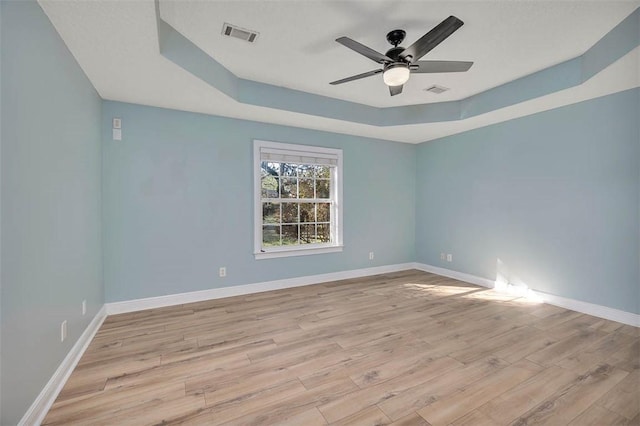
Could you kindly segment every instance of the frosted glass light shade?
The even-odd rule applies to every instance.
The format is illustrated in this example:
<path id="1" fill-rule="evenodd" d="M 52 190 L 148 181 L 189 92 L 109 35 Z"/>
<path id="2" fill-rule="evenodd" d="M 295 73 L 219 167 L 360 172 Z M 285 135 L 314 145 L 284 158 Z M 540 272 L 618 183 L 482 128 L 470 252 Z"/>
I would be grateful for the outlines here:
<path id="1" fill-rule="evenodd" d="M 404 84 L 408 81 L 410 74 L 410 70 L 406 65 L 402 64 L 389 66 L 383 73 L 383 80 L 386 85 L 391 86 L 399 86 Z"/>

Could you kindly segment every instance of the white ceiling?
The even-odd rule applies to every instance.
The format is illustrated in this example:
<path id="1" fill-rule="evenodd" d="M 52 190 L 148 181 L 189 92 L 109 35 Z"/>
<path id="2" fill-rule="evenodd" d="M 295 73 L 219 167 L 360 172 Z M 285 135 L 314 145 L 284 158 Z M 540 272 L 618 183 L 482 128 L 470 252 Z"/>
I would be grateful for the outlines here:
<path id="1" fill-rule="evenodd" d="M 640 5 L 639 1 L 394 1 L 263 1 L 174 1 L 160 0 L 161 17 L 238 77 L 378 107 L 408 105 L 462 99 L 582 54 Z M 192 111 L 416 143 L 620 90 L 638 86 L 639 48 L 605 70 L 584 85 L 473 118 L 451 122 L 389 127 L 383 128 L 238 103 L 159 54 L 154 4 L 153 0 L 126 1 L 106 0 L 97 1 L 39 0 L 42 7 L 101 96 L 106 99 Z M 475 61 L 468 73 L 413 75 L 400 96 L 390 97 L 380 75 L 337 86 L 328 85 L 329 81 L 378 68 L 377 64 L 334 42 L 335 38 L 345 35 L 384 53 L 389 46 L 384 37 L 390 29 L 401 28 L 407 31 L 406 47 L 450 14 L 458 16 L 466 24 L 423 59 Z M 221 36 L 224 21 L 260 32 L 256 44 Z M 450 87 L 450 91 L 437 96 L 422 90 L 434 84 Z"/>

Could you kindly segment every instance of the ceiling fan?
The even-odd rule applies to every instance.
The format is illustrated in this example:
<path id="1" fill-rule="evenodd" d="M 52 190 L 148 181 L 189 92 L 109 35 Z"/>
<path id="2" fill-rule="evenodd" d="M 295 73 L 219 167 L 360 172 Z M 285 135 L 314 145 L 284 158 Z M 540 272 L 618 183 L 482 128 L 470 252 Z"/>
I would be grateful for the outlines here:
<path id="1" fill-rule="evenodd" d="M 443 21 L 407 48 L 398 45 L 405 39 L 406 31 L 399 29 L 389 32 L 386 37 L 388 42 L 394 46 L 384 54 L 378 52 L 358 42 L 347 37 L 340 37 L 335 41 L 383 65 L 383 68 L 356 75 L 332 82 L 331 85 L 336 85 L 383 73 L 383 81 L 389 88 L 391 97 L 400 94 L 411 73 L 430 73 L 465 72 L 472 66 L 474 62 L 460 61 L 418 61 L 422 57 L 451 35 L 465 23 L 454 16 L 450 16 Z"/>

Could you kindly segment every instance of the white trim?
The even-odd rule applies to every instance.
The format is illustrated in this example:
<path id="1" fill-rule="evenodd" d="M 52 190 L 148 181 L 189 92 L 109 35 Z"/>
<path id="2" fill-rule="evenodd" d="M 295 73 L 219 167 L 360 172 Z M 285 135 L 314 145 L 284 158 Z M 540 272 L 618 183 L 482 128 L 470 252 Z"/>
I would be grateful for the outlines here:
<path id="1" fill-rule="evenodd" d="M 285 155 L 289 154 L 295 156 L 315 156 L 328 159 L 336 159 L 340 155 L 342 150 L 338 148 L 318 147 L 320 146 L 294 144 L 279 142 L 255 139 L 254 142 L 259 142 L 263 151 L 269 153 L 276 153 Z"/>
<path id="2" fill-rule="evenodd" d="M 142 310 L 235 296 L 315 284 L 339 280 L 414 269 L 432 273 L 488 288 L 495 288 L 495 282 L 489 279 L 448 269 L 420 263 L 406 263 L 368 268 L 279 280 L 221 288 L 117 302 L 105 303 L 107 315 L 131 312 Z M 640 326 L 640 315 L 604 306 L 531 290 L 531 293 L 545 303 L 606 319 L 634 326 Z"/>
<path id="3" fill-rule="evenodd" d="M 425 264 L 420 263 L 416 263 L 415 268 L 422 271 L 428 272 L 447 277 L 459 280 L 465 282 L 478 285 L 484 287 L 490 288 L 494 288 L 495 282 L 491 280 L 473 275 L 443 268 Z"/>
<path id="4" fill-rule="evenodd" d="M 169 295 L 117 302 L 105 303 L 106 309 L 108 315 L 139 311 L 142 310 L 222 298 L 303 286 L 341 280 L 414 269 L 414 263 L 406 263 L 330 273 L 249 284 Z"/>
<path id="5" fill-rule="evenodd" d="M 640 315 L 605 306 L 559 296 L 534 290 L 533 293 L 545 303 L 561 307 L 601 318 L 630 325 L 640 327 Z"/>
<path id="6" fill-rule="evenodd" d="M 640 314 L 636 314 L 605 306 L 568 298 L 534 290 L 530 290 L 533 295 L 545 303 L 605 319 L 633 326 L 640 327 Z M 430 265 L 419 263 L 415 263 L 415 269 L 433 273 L 489 288 L 495 288 L 495 281 L 469 274 Z"/>
<path id="7" fill-rule="evenodd" d="M 339 246 L 331 245 L 333 246 L 317 247 L 313 246 L 309 247 L 302 247 L 298 246 L 294 249 L 289 249 L 269 251 L 269 252 L 254 253 L 255 260 L 296 256 L 311 255 L 338 252 L 343 252 L 343 246 Z"/>
<path id="8" fill-rule="evenodd" d="M 20 426 L 40 425 L 52 405 L 79 361 L 91 341 L 102 324 L 107 315 L 107 311 L 104 304 L 73 346 L 43 389 L 24 415 L 18 424 Z"/>

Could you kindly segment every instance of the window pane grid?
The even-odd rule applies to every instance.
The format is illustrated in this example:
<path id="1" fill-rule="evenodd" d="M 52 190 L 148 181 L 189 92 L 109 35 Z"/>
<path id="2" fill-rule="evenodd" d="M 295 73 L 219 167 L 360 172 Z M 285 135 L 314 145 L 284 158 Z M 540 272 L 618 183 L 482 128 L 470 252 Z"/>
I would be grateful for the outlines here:
<path id="1" fill-rule="evenodd" d="M 320 203 L 309 203 L 293 202 L 285 203 L 267 200 L 263 201 L 263 246 L 293 245 L 321 243 L 331 243 L 330 231 L 331 223 L 331 203 L 324 202 Z"/>
<path id="2" fill-rule="evenodd" d="M 277 163 L 263 161 L 261 164 L 261 174 L 262 198 L 266 198 L 271 199 L 275 198 L 318 199 L 331 199 L 330 187 L 331 177 L 331 170 L 335 166 L 324 166 L 299 164 Z"/>
<path id="3" fill-rule="evenodd" d="M 263 207 L 263 246 L 279 246 L 332 243 L 331 233 L 332 213 L 336 205 L 331 197 L 331 179 L 333 166 L 261 161 L 261 200 Z"/>

